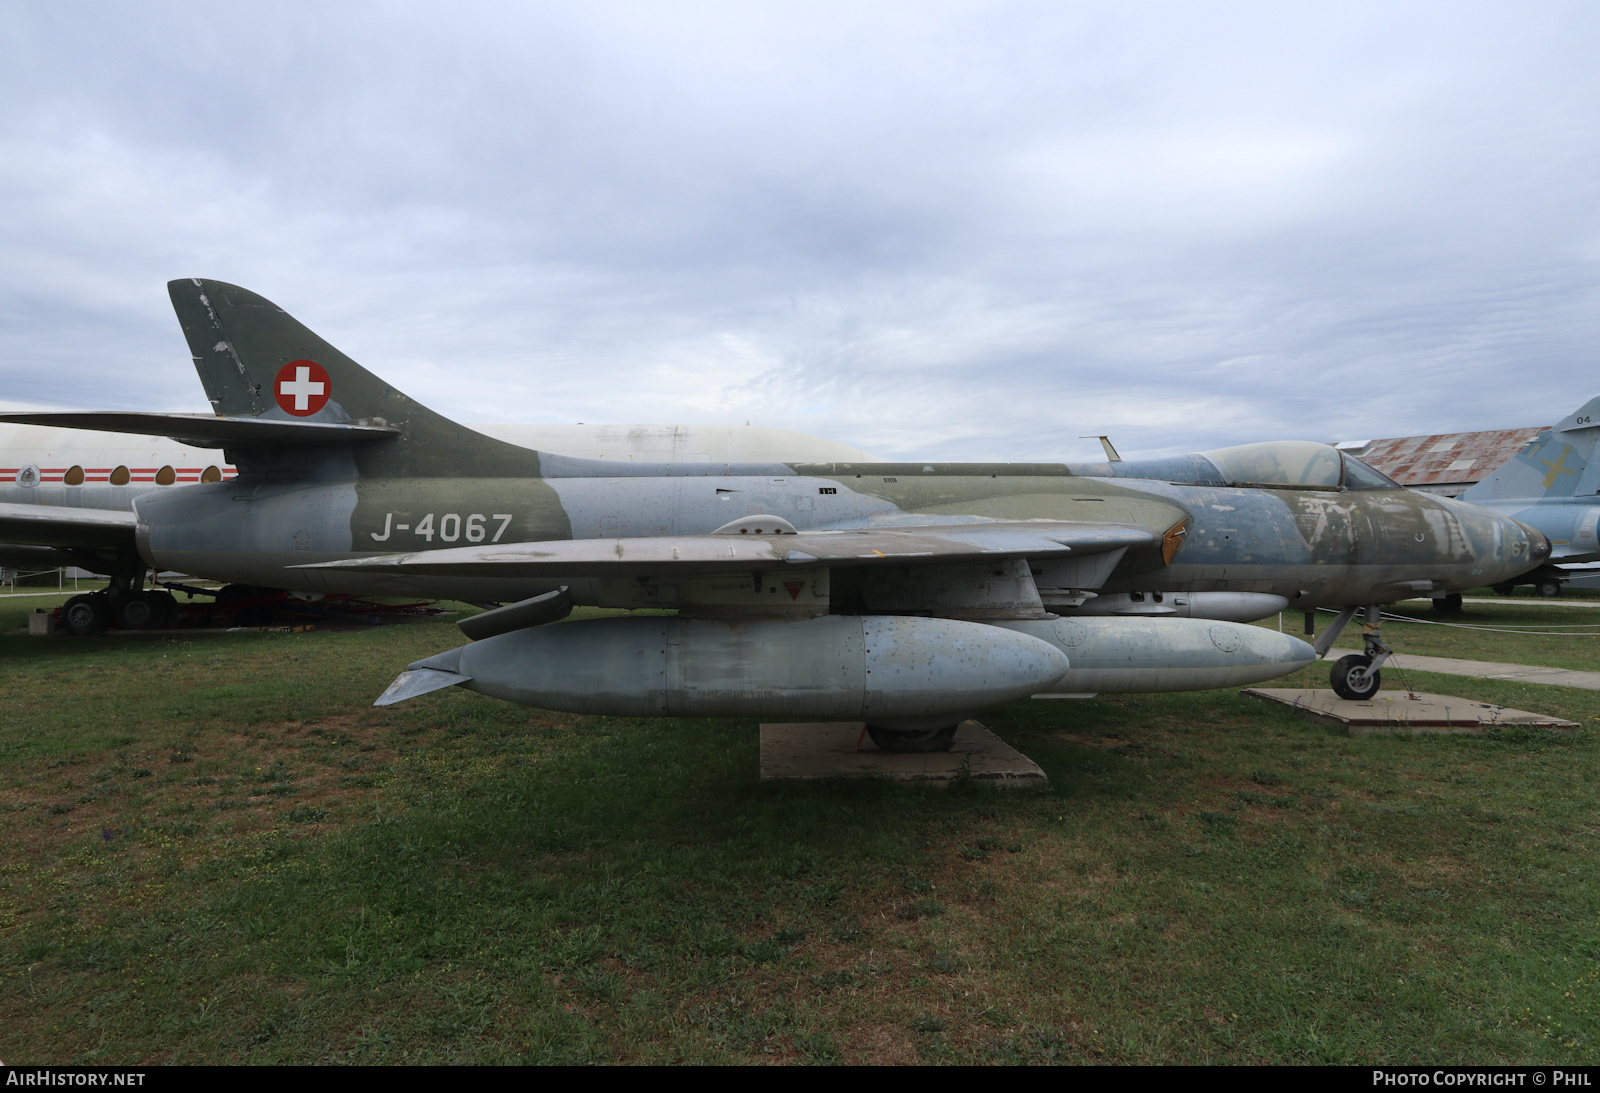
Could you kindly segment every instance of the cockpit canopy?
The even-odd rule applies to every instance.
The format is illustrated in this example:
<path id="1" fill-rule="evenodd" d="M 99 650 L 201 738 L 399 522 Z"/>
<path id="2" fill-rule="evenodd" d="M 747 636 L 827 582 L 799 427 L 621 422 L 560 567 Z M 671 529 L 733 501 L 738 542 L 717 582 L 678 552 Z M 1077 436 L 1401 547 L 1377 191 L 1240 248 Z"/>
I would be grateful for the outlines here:
<path id="1" fill-rule="evenodd" d="M 1401 488 L 1396 483 L 1361 461 L 1329 445 L 1307 441 L 1279 441 L 1240 445 L 1200 453 L 1215 465 L 1230 485 L 1243 487 L 1258 486 L 1336 490 L 1341 487 L 1354 490 Z"/>

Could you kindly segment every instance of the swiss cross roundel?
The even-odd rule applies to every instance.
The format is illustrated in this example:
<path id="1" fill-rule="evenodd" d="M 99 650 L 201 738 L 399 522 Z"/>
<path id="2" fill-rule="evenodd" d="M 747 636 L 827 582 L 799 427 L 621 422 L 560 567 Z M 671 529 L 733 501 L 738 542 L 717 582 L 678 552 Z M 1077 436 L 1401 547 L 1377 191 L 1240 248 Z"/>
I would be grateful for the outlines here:
<path id="1" fill-rule="evenodd" d="M 289 414 L 297 416 L 308 416 L 316 413 L 326 405 L 331 395 L 331 380 L 326 370 L 315 361 L 304 359 L 289 362 L 280 369 L 274 382 L 274 394 L 278 405 Z"/>

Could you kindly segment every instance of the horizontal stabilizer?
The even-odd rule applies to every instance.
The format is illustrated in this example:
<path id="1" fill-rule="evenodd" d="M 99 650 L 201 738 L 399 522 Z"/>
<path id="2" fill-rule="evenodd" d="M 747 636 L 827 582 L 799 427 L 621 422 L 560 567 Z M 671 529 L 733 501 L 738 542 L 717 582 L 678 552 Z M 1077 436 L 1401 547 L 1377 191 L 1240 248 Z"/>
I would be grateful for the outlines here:
<path id="1" fill-rule="evenodd" d="M 0 503 L 0 543 L 61 548 L 105 548 L 134 550 L 137 519 L 132 511 L 125 511 L 28 504 Z"/>
<path id="2" fill-rule="evenodd" d="M 472 677 L 451 672 L 419 667 L 402 672 L 374 703 L 374 707 L 390 705 L 434 691 L 469 681 Z"/>
<path id="3" fill-rule="evenodd" d="M 0 413 L 0 423 L 21 424 L 168 437 L 200 447 L 305 446 L 346 445 L 387 439 L 401 435 L 401 428 L 379 421 L 350 423 L 301 421 L 251 417 L 222 417 L 204 414 L 172 414 L 133 412 L 65 412 L 21 413 Z"/>
<path id="4" fill-rule="evenodd" d="M 863 566 L 943 563 L 1099 552 L 1154 543 L 1158 537 L 1145 529 L 1126 525 L 1088 522 L 1022 521 L 822 531 L 757 536 L 721 535 L 569 540 L 446 549 L 298 566 L 303 569 L 340 569 L 438 576 L 535 577 L 642 575 L 666 571 L 684 575 L 735 572 L 782 566 Z"/>

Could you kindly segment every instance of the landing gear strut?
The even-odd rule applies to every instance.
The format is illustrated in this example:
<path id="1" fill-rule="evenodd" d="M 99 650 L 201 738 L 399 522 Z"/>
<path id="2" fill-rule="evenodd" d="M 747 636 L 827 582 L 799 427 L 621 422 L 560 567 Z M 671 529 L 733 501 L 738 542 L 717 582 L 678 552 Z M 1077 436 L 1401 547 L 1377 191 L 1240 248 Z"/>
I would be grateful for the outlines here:
<path id="1" fill-rule="evenodd" d="M 1357 701 L 1369 700 L 1381 687 L 1380 667 L 1393 655 L 1393 650 L 1381 640 L 1381 607 L 1377 603 L 1363 607 L 1346 607 L 1317 640 L 1314 647 L 1319 656 L 1325 655 L 1357 611 L 1364 611 L 1365 617 L 1362 627 L 1363 653 L 1344 656 L 1334 663 L 1329 676 L 1332 689 L 1342 698 Z"/>

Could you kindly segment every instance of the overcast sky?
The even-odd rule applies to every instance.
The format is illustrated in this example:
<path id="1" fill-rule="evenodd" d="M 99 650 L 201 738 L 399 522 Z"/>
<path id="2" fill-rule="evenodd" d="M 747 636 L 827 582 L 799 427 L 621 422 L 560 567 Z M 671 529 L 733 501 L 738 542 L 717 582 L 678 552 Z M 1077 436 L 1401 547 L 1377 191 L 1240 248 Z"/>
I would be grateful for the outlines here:
<path id="1" fill-rule="evenodd" d="M 88 408 L 207 410 L 164 288 L 174 276 L 218 277 L 261 292 L 404 391 L 457 419 L 481 422 L 743 422 L 815 432 L 890 458 L 1088 458 L 1099 448 L 1079 434 L 1109 433 L 1125 454 L 1173 452 L 1283 436 L 1342 439 L 1552 423 L 1600 389 L 1600 9 L 1592 4 L 817 4 L 82 4 L 10 0 L 0 7 L 0 399 Z"/>

